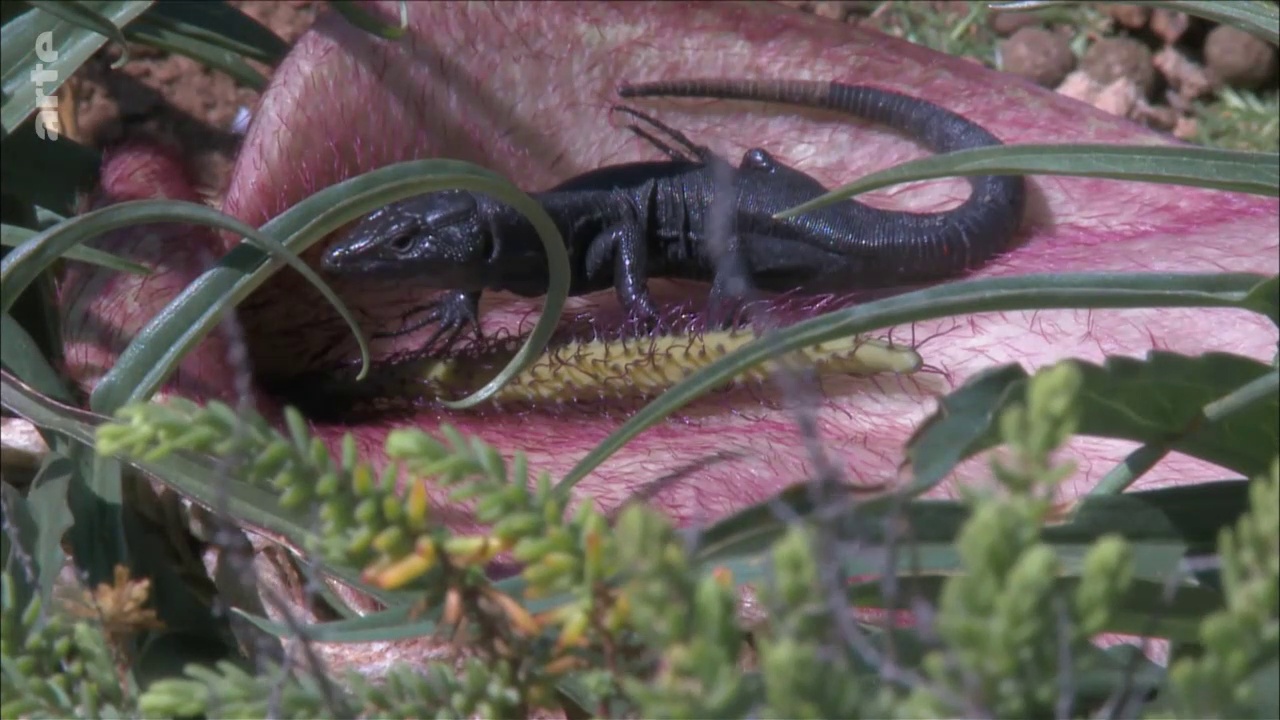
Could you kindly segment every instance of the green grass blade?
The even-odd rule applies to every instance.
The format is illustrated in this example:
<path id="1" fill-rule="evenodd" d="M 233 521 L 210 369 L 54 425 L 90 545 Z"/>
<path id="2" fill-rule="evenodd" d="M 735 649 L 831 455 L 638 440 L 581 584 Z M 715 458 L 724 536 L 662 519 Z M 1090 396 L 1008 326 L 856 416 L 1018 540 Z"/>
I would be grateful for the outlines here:
<path id="1" fill-rule="evenodd" d="M 398 2 L 399 20 L 397 25 L 386 25 L 367 12 L 363 7 L 349 0 L 331 0 L 328 5 L 343 16 L 346 21 L 370 34 L 389 40 L 396 40 L 404 36 L 407 30 L 407 10 L 406 5 L 404 1 Z"/>
<path id="2" fill-rule="evenodd" d="M 1250 33 L 1274 45 L 1280 44 L 1280 10 L 1275 3 L 1263 0 L 1140 0 L 1130 0 L 1128 4 L 1161 7 L 1229 25 Z M 1009 2 L 995 2 L 988 4 L 994 11 L 1017 11 L 1034 10 L 1047 7 L 1083 4 L 1078 0 L 1020 0 Z"/>
<path id="3" fill-rule="evenodd" d="M 1145 359 L 1110 357 L 1101 365 L 1074 360 L 1083 380 L 1075 403 L 1079 414 L 1076 434 L 1128 440 L 1166 452 L 1177 451 L 1251 477 L 1269 468 L 1280 439 L 1280 399 L 1277 395 L 1278 372 L 1257 360 L 1225 353 L 1209 353 L 1195 357 L 1153 350 Z M 925 491 L 943 480 L 959 462 L 1001 443 L 998 419 L 1009 405 L 1024 401 L 1028 375 L 1020 365 L 1014 364 L 983 372 L 940 401 L 939 410 L 908 440 L 906 453 L 914 472 L 914 487 Z M 1100 483 L 1096 493 L 1117 492 L 1125 488 Z M 1141 474 L 1135 470 L 1129 482 Z"/>
<path id="4" fill-rule="evenodd" d="M 568 293 L 568 260 L 558 230 L 539 205 L 500 176 L 470 163 L 445 160 L 429 160 L 395 164 L 367 173 L 316 193 L 263 226 L 263 231 L 285 239 L 284 246 L 299 252 L 356 218 L 397 199 L 440 189 L 460 187 L 487 193 L 509 203 L 530 217 L 547 247 L 550 266 L 550 283 L 541 318 L 524 346 L 505 371 L 465 402 L 478 402 L 537 357 L 551 335 Z M 219 316 L 218 309 L 229 303 L 237 303 L 263 283 L 270 272 L 260 251 L 244 244 L 230 252 L 217 266 L 194 281 L 159 315 L 142 329 L 94 391 L 95 407 L 114 408 L 152 393 L 185 352 L 213 329 Z"/>
<path id="5" fill-rule="evenodd" d="M 76 27 L 103 35 L 121 47 L 121 57 L 112 65 L 112 69 L 117 69 L 128 61 L 128 49 L 124 35 L 119 27 L 97 12 L 86 3 L 74 2 L 52 2 L 45 0 L 28 0 L 27 4 Z"/>
<path id="6" fill-rule="evenodd" d="M 36 342 L 21 324 L 7 313 L 0 316 L 0 335 L 5 339 L 0 345 L 0 359 L 5 367 L 25 382 L 44 394 L 63 402 L 70 402 L 71 395 L 62 379 L 47 360 Z"/>
<path id="7" fill-rule="evenodd" d="M 98 152 L 61 135 L 55 141 L 50 133 L 44 140 L 37 134 L 36 124 L 40 119 L 35 117 L 19 126 L 16 131 L 0 140 L 4 161 L 0 165 L 0 184 L 6 194 L 40 207 L 53 209 L 59 214 L 69 215 L 75 212 L 80 194 L 92 188 L 100 177 L 101 157 Z M 56 167 L 58 172 L 39 172 L 39 168 Z"/>
<path id="8" fill-rule="evenodd" d="M 40 596 L 45 603 L 52 600 L 55 582 L 62 569 L 65 556 L 63 549 L 64 535 L 72 528 L 73 520 L 68 501 L 68 496 L 74 473 L 72 461 L 55 452 L 46 456 L 27 496 L 27 506 L 38 530 L 35 547 L 31 548 L 38 570 Z"/>
<path id="9" fill-rule="evenodd" d="M 165 2 L 154 4 L 138 21 L 152 27 L 166 30 L 174 34 L 218 48 L 250 60 L 273 66 L 277 65 L 288 51 L 289 45 L 268 28 L 223 0 L 207 0 L 203 2 Z"/>
<path id="10" fill-rule="evenodd" d="M 1253 310 L 1269 317 L 1275 325 L 1280 326 L 1280 276 L 1274 276 L 1267 281 L 1258 285 L 1250 294 L 1246 301 L 1247 305 Z"/>
<path id="11" fill-rule="evenodd" d="M 0 125 L 6 135 L 12 132 L 36 110 L 41 97 L 52 96 L 62 84 L 108 40 L 103 34 L 87 29 L 35 8 L 31 8 L 5 22 L 3 46 L 0 51 L 0 88 L 3 92 L 3 103 L 0 107 Z M 147 1 L 83 2 L 84 7 L 96 13 L 118 28 L 123 27 L 143 13 L 152 3 Z M 46 62 L 36 54 L 42 34 L 48 32 L 48 54 L 57 57 Z"/>
<path id="12" fill-rule="evenodd" d="M 8 253 L 0 264 L 0 312 L 7 312 L 24 289 L 59 256 L 71 247 L 121 227 L 158 222 L 192 223 L 216 227 L 244 236 L 267 250 L 312 283 L 335 308 L 360 340 L 362 357 L 367 367 L 369 360 L 368 349 L 355 318 L 313 270 L 271 237 L 220 212 L 201 204 L 169 200 L 140 200 L 116 204 L 81 215 L 41 233 L 26 244 Z M 161 369 L 166 376 L 176 363 Z"/>
<path id="13" fill-rule="evenodd" d="M 706 573 L 725 563 L 739 563 L 738 568 L 753 566 L 751 577 L 735 575 L 735 583 L 764 579 L 768 563 L 762 560 L 794 522 L 814 521 L 819 515 L 828 528 L 867 551 L 863 557 L 849 557 L 847 575 L 878 574 L 886 572 L 884 546 L 892 539 L 885 534 L 893 527 L 892 537 L 904 543 L 895 571 L 910 574 L 914 568 L 930 572 L 954 572 L 960 569 L 954 543 L 970 513 L 969 507 L 956 501 L 910 500 L 889 495 L 860 501 L 850 492 L 841 498 L 826 498 L 815 506 L 811 485 L 802 484 L 787 488 L 774 497 L 738 511 L 692 534 L 696 544 L 691 554 L 699 568 Z M 1231 481 L 1083 499 L 1067 523 L 1050 526 L 1043 531 L 1043 540 L 1055 548 L 1068 574 L 1077 570 L 1090 545 L 1104 535 L 1117 534 L 1139 545 L 1134 576 L 1154 580 L 1165 579 L 1186 551 L 1213 551 L 1220 530 L 1234 522 L 1247 505 L 1247 481 Z"/>
<path id="14" fill-rule="evenodd" d="M 422 620 L 414 607 L 406 605 L 369 614 L 364 616 L 318 624 L 301 626 L 302 633 L 308 641 L 330 643 L 385 642 L 427 636 L 437 631 L 437 624 L 432 620 Z M 280 638 L 294 638 L 299 634 L 294 627 L 233 608 L 232 610 L 264 632 Z M 427 615 L 439 615 L 441 609 L 437 608 L 433 611 L 427 611 Z"/>
<path id="15" fill-rule="evenodd" d="M 267 79 L 247 63 L 242 56 L 220 45 L 187 35 L 167 27 L 150 22 L 143 18 L 128 27 L 126 34 L 130 41 L 151 46 L 170 53 L 189 57 L 207 67 L 222 71 L 238 82 L 258 92 L 265 91 Z"/>
<path id="16" fill-rule="evenodd" d="M 93 248 L 77 245 L 62 254 L 62 259 L 81 262 L 116 271 L 139 275 L 150 275 L 150 269 L 141 265 Z M 38 234 L 37 231 L 13 225 L 3 224 L 0 228 L 0 245 L 7 247 L 16 247 Z"/>
<path id="17" fill-rule="evenodd" d="M 766 335 L 687 377 L 641 410 L 588 453 L 559 483 L 556 490 L 565 493 L 629 440 L 725 380 L 753 366 L 799 348 L 899 324 L 969 313 L 1043 309 L 1081 309 L 1175 307 L 1228 307 L 1248 309 L 1249 293 L 1265 279 L 1260 276 L 1239 274 L 1100 273 L 1096 274 L 1043 274 L 963 281 L 941 285 L 828 313 Z"/>
<path id="18" fill-rule="evenodd" d="M 1040 174 L 1091 177 L 1170 184 L 1239 192 L 1275 197 L 1280 196 L 1280 155 L 1184 146 L 1131 146 L 1108 144 L 1024 144 L 980 148 L 929 156 L 874 173 L 803 204 L 779 213 L 778 217 L 790 217 L 831 205 L 863 192 L 910 181 L 945 177 L 999 174 Z"/>

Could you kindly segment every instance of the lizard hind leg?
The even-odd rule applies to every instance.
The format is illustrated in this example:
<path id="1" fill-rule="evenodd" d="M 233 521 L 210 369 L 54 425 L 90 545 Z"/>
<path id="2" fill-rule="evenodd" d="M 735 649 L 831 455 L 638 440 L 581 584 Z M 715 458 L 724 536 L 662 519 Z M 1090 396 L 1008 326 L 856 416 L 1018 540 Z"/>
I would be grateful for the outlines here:
<path id="1" fill-rule="evenodd" d="M 600 278 L 612 259 L 612 280 L 619 303 L 636 320 L 644 322 L 656 321 L 659 315 L 657 308 L 648 290 L 648 254 L 644 236 L 635 222 L 622 222 L 609 227 L 594 239 L 586 253 L 585 267 L 588 278 Z"/>

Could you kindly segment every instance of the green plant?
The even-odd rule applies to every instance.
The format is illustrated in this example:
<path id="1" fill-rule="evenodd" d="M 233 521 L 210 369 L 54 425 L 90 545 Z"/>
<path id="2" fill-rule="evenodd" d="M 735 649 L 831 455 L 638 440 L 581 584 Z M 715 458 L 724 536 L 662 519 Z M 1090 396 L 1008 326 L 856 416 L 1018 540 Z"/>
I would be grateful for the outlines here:
<path id="1" fill-rule="evenodd" d="M 74 412 L 66 381 L 53 369 L 58 333 L 39 294 L 58 256 L 132 267 L 78 245 L 101 231 L 148 219 L 220 223 L 283 255 L 301 250 L 350 218 L 392 199 L 463 181 L 499 191 L 506 181 L 462 164 L 409 164 L 378 171 L 321 192 L 260 229 L 240 227 L 201 209 L 154 203 L 63 221 L 76 180 L 94 175 L 94 153 L 66 142 L 52 162 L 68 171 L 9 193 L 33 112 L 14 103 L 31 59 L 9 54 L 18 35 L 58 21 L 70 35 L 64 77 L 117 31 L 139 42 L 163 34 L 169 47 L 200 57 L 200 45 L 268 62 L 281 51 L 226 5 L 203 19 L 173 20 L 174 5 L 102 2 L 52 10 L 5 4 L 5 238 L 21 245 L 3 260 L 3 407 L 40 427 L 52 450 L 26 494 L 4 485 L 3 715 L 510 716 L 549 706 L 579 715 L 809 716 L 1090 715 L 1104 710 L 1151 716 L 1274 715 L 1277 668 L 1277 367 L 1227 353 L 1188 357 L 1167 352 L 1095 365 L 1071 360 L 1030 375 L 1017 366 L 991 368 L 954 392 L 908 446 L 914 481 L 907 494 L 865 500 L 815 481 L 683 535 L 654 510 L 632 505 L 609 523 L 587 499 L 569 515 L 569 489 L 623 443 L 736 371 L 814 343 L 931 317 L 1049 307 L 1232 307 L 1280 320 L 1277 277 L 1088 275 L 1011 278 L 951 284 L 823 315 L 775 332 L 700 371 L 639 412 L 564 478 L 530 477 L 525 461 L 450 430 L 395 432 L 383 449 L 396 465 L 376 478 L 349 437 L 335 460 L 292 411 L 282 431 L 243 408 L 145 401 L 219 315 L 272 273 L 262 250 L 242 245 L 134 341 L 140 353 L 117 365 L 91 399 L 91 408 L 111 419 Z M 474 655 L 462 664 L 398 670 L 380 685 L 359 677 L 331 678 L 316 666 L 269 662 L 250 673 L 224 618 L 196 600 L 177 573 L 137 552 L 140 518 L 122 498 L 123 477 L 138 470 L 292 549 L 313 568 L 381 600 L 381 612 L 295 628 L 241 612 L 263 632 L 330 643 L 409 638 L 452 629 Z M 911 178 L 1004 171 L 1094 175 L 1280 195 L 1275 156 L 1194 149 L 1023 146 L 932 158 L 866 178 L 841 196 Z M 1052 453 L 1075 433 L 1132 440 L 1140 445 L 1093 493 L 1065 511 L 1048 500 L 1063 472 Z M 1226 482 L 1121 494 L 1144 471 L 1175 450 L 1230 470 Z M 1013 458 L 991 468 L 999 490 L 953 501 L 919 500 L 962 460 L 999 445 Z M 473 503 L 487 531 L 452 533 L 433 519 L 423 488 L 428 480 Z M 1100 651 L 1088 641 L 1100 632 L 1146 635 L 1172 640 L 1176 655 L 1170 672 L 1123 648 Z M 54 600 L 64 535 L 84 582 L 100 589 L 84 614 Z M 913 628 L 851 618 L 851 608 L 922 609 Z M 747 629 L 734 612 L 741 587 L 757 587 L 768 619 Z M 1243 3 L 1233 21 L 1275 36 L 1275 11 Z M 523 563 L 522 574 L 493 582 L 483 566 L 504 551 Z M 184 633 L 198 638 L 199 653 L 171 640 Z M 158 629 L 137 604 L 153 597 Z"/>

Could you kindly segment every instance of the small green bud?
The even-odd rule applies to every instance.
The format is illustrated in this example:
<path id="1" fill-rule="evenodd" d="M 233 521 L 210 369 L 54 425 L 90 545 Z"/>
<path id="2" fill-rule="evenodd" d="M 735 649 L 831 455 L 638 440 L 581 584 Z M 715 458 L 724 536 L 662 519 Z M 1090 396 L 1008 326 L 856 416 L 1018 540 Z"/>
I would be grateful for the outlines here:
<path id="1" fill-rule="evenodd" d="M 1081 636 L 1087 638 L 1103 631 L 1120 599 L 1129 588 L 1133 577 L 1133 561 L 1131 547 L 1123 537 L 1116 535 L 1106 535 L 1095 542 L 1084 559 L 1080 580 L 1076 593 L 1075 602 Z"/>

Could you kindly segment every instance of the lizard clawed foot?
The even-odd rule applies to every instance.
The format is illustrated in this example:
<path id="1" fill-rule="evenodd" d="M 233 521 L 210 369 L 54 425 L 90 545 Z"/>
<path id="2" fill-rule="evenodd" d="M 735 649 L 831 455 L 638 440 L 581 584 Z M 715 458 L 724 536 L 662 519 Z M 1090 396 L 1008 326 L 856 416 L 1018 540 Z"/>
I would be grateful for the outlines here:
<path id="1" fill-rule="evenodd" d="M 708 301 L 706 324 L 708 328 L 727 329 L 740 324 L 745 318 L 747 307 L 756 294 L 756 289 L 752 281 L 747 265 L 734 241 L 731 245 L 732 249 L 724 254 L 719 260 L 719 265 L 713 279 Z"/>
<path id="2" fill-rule="evenodd" d="M 740 325 L 749 318 L 747 303 L 741 295 L 718 293 L 713 289 L 709 296 L 706 312 L 705 327 L 709 330 L 726 330 L 734 328 Z"/>
<path id="3" fill-rule="evenodd" d="M 410 311 L 406 316 L 421 312 L 423 316 L 419 320 L 394 332 L 373 334 L 372 338 L 400 337 L 432 324 L 437 324 L 437 327 L 419 348 L 419 352 L 427 354 L 436 349 L 444 350 L 450 347 L 469 325 L 478 339 L 482 336 L 478 320 L 478 293 L 449 292 L 439 299 Z M 443 340 L 443 344 L 437 349 L 436 343 Z"/>

